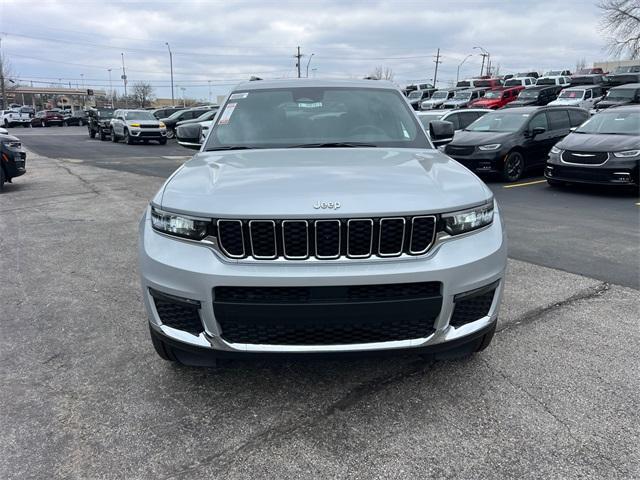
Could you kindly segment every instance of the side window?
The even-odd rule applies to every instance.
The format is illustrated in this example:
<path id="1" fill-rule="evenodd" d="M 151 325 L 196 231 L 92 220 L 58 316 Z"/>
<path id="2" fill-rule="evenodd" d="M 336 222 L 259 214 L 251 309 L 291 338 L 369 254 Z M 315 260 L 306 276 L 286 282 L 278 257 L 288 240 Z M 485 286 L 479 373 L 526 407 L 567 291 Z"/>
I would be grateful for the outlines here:
<path id="1" fill-rule="evenodd" d="M 582 124 L 588 118 L 588 114 L 585 113 L 578 110 L 569 110 L 569 114 L 570 122 L 571 127 L 576 127 Z"/>
<path id="2" fill-rule="evenodd" d="M 547 114 L 550 130 L 561 130 L 570 128 L 570 123 L 569 116 L 567 110 L 548 110 Z"/>
<path id="3" fill-rule="evenodd" d="M 459 114 L 459 129 L 463 129 L 467 127 L 477 119 L 477 113 L 473 112 L 464 112 Z"/>
<path id="4" fill-rule="evenodd" d="M 585 100 L 593 98 L 592 97 L 592 91 L 590 90 L 586 90 L 585 93 Z"/>
<path id="5" fill-rule="evenodd" d="M 535 128 L 539 128 L 540 127 L 546 129 L 544 130 L 549 130 L 548 122 L 547 121 L 547 117 L 545 113 L 542 113 L 538 114 L 530 121 L 529 126 L 529 131 L 531 131 Z"/>
<path id="6" fill-rule="evenodd" d="M 454 125 L 453 126 L 454 130 L 458 130 L 464 127 L 460 127 L 460 121 L 459 114 L 454 114 L 449 116 L 444 120 L 450 122 Z"/>

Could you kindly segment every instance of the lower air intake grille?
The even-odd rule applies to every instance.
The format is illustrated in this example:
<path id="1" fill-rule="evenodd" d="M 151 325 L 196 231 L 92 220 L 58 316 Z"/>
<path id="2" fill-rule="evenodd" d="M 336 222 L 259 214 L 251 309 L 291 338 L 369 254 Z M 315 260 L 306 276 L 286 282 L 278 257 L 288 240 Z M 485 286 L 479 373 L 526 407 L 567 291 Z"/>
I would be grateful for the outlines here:
<path id="1" fill-rule="evenodd" d="M 434 332 L 434 322 L 440 312 L 442 301 L 439 282 L 425 282 L 420 283 L 316 287 L 215 287 L 213 295 L 214 314 L 220 326 L 222 338 L 231 343 L 276 345 L 331 345 L 382 342 L 423 338 Z"/>
<path id="2" fill-rule="evenodd" d="M 154 290 L 150 289 L 150 292 L 153 298 L 156 310 L 163 325 L 197 335 L 203 331 L 202 323 L 199 314 L 199 302 L 163 294 Z"/>
<path id="3" fill-rule="evenodd" d="M 478 293 L 471 293 L 470 295 L 462 294 L 459 299 L 456 299 L 453 313 L 450 321 L 450 325 L 457 327 L 477 320 L 488 315 L 494 298 L 495 290 L 497 285 L 494 284 L 489 287 L 479 290 Z"/>

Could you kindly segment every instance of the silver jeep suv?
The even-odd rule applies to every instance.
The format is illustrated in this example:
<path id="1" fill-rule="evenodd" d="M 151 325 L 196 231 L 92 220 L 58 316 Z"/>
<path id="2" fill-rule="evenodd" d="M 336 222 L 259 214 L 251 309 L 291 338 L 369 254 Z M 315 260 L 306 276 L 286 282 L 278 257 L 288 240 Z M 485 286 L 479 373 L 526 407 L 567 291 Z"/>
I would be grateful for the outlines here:
<path id="1" fill-rule="evenodd" d="M 154 347 L 161 358 L 200 366 L 229 355 L 313 354 L 339 352 L 405 351 L 438 356 L 464 355 L 484 349 L 493 337 L 503 288 L 507 248 L 501 217 L 491 191 L 473 173 L 433 148 L 422 126 L 398 89 L 384 81 L 278 80 L 239 84 L 219 111 L 200 151 L 167 180 L 152 200 L 140 222 L 139 255 L 142 289 Z"/>
<path id="2" fill-rule="evenodd" d="M 114 143 L 121 139 L 128 144 L 132 144 L 138 141 L 142 141 L 146 143 L 150 140 L 158 141 L 161 144 L 166 144 L 167 138 L 167 132 L 165 124 L 154 116 L 151 111 L 146 110 L 120 109 L 114 112 L 111 122 L 111 139 Z"/>

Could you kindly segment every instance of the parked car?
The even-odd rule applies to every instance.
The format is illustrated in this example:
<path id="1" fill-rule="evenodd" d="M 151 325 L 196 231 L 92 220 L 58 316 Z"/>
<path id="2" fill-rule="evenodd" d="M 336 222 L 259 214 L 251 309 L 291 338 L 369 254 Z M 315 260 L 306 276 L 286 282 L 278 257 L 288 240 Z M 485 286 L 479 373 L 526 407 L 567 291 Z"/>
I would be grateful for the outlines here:
<path id="1" fill-rule="evenodd" d="M 76 111 L 65 117 L 63 121 L 63 126 L 83 126 L 88 123 L 87 114 L 85 110 L 76 110 Z"/>
<path id="2" fill-rule="evenodd" d="M 569 77 L 573 74 L 568 70 L 552 70 L 545 73 L 544 73 L 543 77 L 563 77 L 561 76 L 568 77 Z"/>
<path id="3" fill-rule="evenodd" d="M 640 64 L 631 66 L 617 67 L 613 73 L 606 75 L 605 82 L 608 87 L 613 87 L 622 85 L 627 84 L 636 83 L 640 83 Z"/>
<path id="4" fill-rule="evenodd" d="M 483 97 L 486 91 L 486 88 L 475 88 L 469 89 L 456 91 L 453 97 L 449 100 L 443 103 L 442 106 L 443 109 L 456 109 L 465 108 L 469 107 L 471 103 L 478 99 Z"/>
<path id="5" fill-rule="evenodd" d="M 611 88 L 606 94 L 603 99 L 595 104 L 595 108 L 593 113 L 612 107 L 617 107 L 629 104 L 640 104 L 640 83 L 636 83 L 634 84 L 627 84 Z"/>
<path id="6" fill-rule="evenodd" d="M 576 71 L 572 76 L 577 76 L 596 75 L 604 75 L 605 73 L 602 68 L 597 67 L 595 68 L 583 68 Z"/>
<path id="7" fill-rule="evenodd" d="M 555 85 L 563 87 L 568 87 L 571 83 L 571 78 L 567 76 L 545 76 L 537 79 L 536 86 L 548 86 Z"/>
<path id="8" fill-rule="evenodd" d="M 424 100 L 421 104 L 421 110 L 428 110 L 437 109 L 441 107 L 447 100 L 452 99 L 456 91 L 462 90 L 458 88 L 452 88 L 450 89 L 442 89 L 435 91 L 432 95 L 428 100 Z"/>
<path id="9" fill-rule="evenodd" d="M 539 74 L 539 73 L 535 71 L 532 71 L 528 72 L 523 72 L 517 73 L 515 74 L 515 78 L 532 77 L 536 79 L 538 79 L 540 75 Z"/>
<path id="10" fill-rule="evenodd" d="M 460 81 L 456 82 L 456 88 L 467 89 L 483 88 L 486 89 L 496 88 L 502 86 L 502 80 L 497 78 L 473 78 Z"/>
<path id="11" fill-rule="evenodd" d="M 545 172 L 545 176 L 550 185 L 561 185 L 567 182 L 631 186 L 640 187 L 640 105 L 627 105 L 603 111 L 593 116 L 551 149 Z"/>
<path id="12" fill-rule="evenodd" d="M 526 106 L 543 106 L 556 99 L 559 93 L 562 89 L 562 87 L 556 86 L 534 86 L 521 91 L 515 101 L 511 102 L 503 108 L 514 108 Z"/>
<path id="13" fill-rule="evenodd" d="M 467 108 L 469 109 L 453 110 L 435 110 L 418 112 L 417 115 L 426 132 L 429 134 L 430 130 L 430 123 L 434 121 L 446 121 L 452 123 L 454 132 L 464 129 L 480 117 L 492 111 L 488 109 L 474 108 Z M 442 139 L 437 144 L 443 144 Z"/>
<path id="14" fill-rule="evenodd" d="M 307 79 L 250 81 L 236 87 L 203 145 L 192 142 L 199 153 L 169 178 L 149 205 L 140 224 L 139 271 L 154 347 L 161 358 L 181 363 L 207 364 L 224 355 L 329 353 L 392 350 L 433 355 L 466 355 L 486 347 L 494 330 L 503 287 L 506 258 L 506 235 L 491 191 L 475 175 L 433 148 L 403 94 L 388 82 Z M 199 124 L 179 126 L 179 142 L 185 129 L 197 141 Z"/>
<path id="15" fill-rule="evenodd" d="M 164 108 L 154 109 L 152 113 L 155 117 L 160 120 L 166 118 L 179 111 L 185 110 L 187 108 L 183 107 L 162 107 Z"/>
<path id="16" fill-rule="evenodd" d="M 452 142 L 445 146 L 445 153 L 471 170 L 480 173 L 500 173 L 504 181 L 510 182 L 517 181 L 527 169 L 544 166 L 551 147 L 569 133 L 571 129 L 583 123 L 589 116 L 587 111 L 573 107 L 548 107 L 525 107 L 495 111 L 481 117 L 462 131 L 456 133 Z M 431 126 L 438 125 L 434 122 Z"/>
<path id="17" fill-rule="evenodd" d="M 31 126 L 36 127 L 40 126 L 43 127 L 48 127 L 52 125 L 57 125 L 61 127 L 63 126 L 64 117 L 59 111 L 49 110 L 45 110 L 36 112 L 35 116 L 30 120 Z"/>
<path id="18" fill-rule="evenodd" d="M 167 138 L 174 138 L 175 134 L 175 130 L 177 123 L 181 121 L 188 120 L 196 118 L 205 113 L 213 108 L 217 108 L 217 106 L 207 106 L 205 107 L 197 107 L 181 110 L 172 114 L 167 118 L 163 118 L 162 121 L 165 125 L 167 130 Z"/>
<path id="19" fill-rule="evenodd" d="M 498 109 L 503 107 L 511 102 L 516 100 L 520 91 L 524 90 L 523 86 L 516 87 L 500 88 L 492 90 L 486 92 L 483 97 L 471 103 L 469 107 L 488 109 Z"/>
<path id="20" fill-rule="evenodd" d="M 90 139 L 97 136 L 102 141 L 104 141 L 111 136 L 111 123 L 114 113 L 114 109 L 108 108 L 96 108 L 88 110 L 87 121 L 87 126 Z"/>
<path id="21" fill-rule="evenodd" d="M 8 134 L 0 132 L 0 193 L 4 190 L 4 183 L 12 183 L 12 179 L 22 175 L 26 173 L 26 153 L 22 147 L 20 140 L 16 137 Z"/>
<path id="22" fill-rule="evenodd" d="M 431 88 L 426 90 L 414 90 L 410 92 L 408 96 L 408 100 L 414 110 L 420 110 L 421 104 L 424 100 L 428 100 L 436 90 L 435 88 Z"/>
<path id="23" fill-rule="evenodd" d="M 21 106 L 19 109 L 21 113 L 29 115 L 30 119 L 31 117 L 32 119 L 35 114 L 35 108 L 34 108 L 30 106 Z"/>
<path id="24" fill-rule="evenodd" d="M 604 86 L 605 82 L 604 76 L 599 74 L 591 74 L 587 75 L 575 75 L 571 77 L 571 87 L 577 86 L 588 85 L 597 85 Z"/>
<path id="25" fill-rule="evenodd" d="M 192 123 L 200 123 L 208 121 L 213 119 L 217 113 L 218 108 L 214 108 L 207 111 L 199 116 L 195 118 L 181 121 L 176 124 L 176 127 L 179 126 Z"/>
<path id="26" fill-rule="evenodd" d="M 139 141 L 146 143 L 150 140 L 158 141 L 162 145 L 166 144 L 167 138 L 167 130 L 163 122 L 156 119 L 150 111 L 144 110 L 121 109 L 115 111 L 111 120 L 111 139 L 115 144 L 121 137 L 126 144 L 133 144 Z"/>
<path id="27" fill-rule="evenodd" d="M 567 88 L 561 91 L 557 99 L 549 103 L 548 105 L 563 105 L 579 107 L 590 111 L 598 101 L 602 99 L 604 94 L 601 86 L 593 86 L 591 87 L 573 87 Z"/>
<path id="28" fill-rule="evenodd" d="M 29 127 L 31 121 L 30 117 L 28 113 L 22 113 L 19 107 L 14 109 L 4 110 L 0 110 L 0 124 L 6 128 L 17 126 Z"/>
<path id="29" fill-rule="evenodd" d="M 408 85 L 402 90 L 404 94 L 408 97 L 408 96 L 412 91 L 417 90 L 424 90 L 433 89 L 434 87 L 432 84 L 428 83 L 418 83 L 416 84 L 412 84 Z"/>
<path id="30" fill-rule="evenodd" d="M 521 86 L 527 88 L 537 85 L 536 84 L 537 79 L 533 77 L 516 77 L 505 80 L 504 87 L 514 87 Z"/>

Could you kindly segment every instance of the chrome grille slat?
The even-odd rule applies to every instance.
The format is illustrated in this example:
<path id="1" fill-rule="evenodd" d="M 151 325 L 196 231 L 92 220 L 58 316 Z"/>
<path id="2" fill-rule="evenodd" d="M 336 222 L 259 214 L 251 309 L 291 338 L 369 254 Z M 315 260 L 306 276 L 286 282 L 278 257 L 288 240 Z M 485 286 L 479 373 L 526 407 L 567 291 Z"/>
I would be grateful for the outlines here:
<path id="1" fill-rule="evenodd" d="M 244 219 L 220 219 L 216 220 L 219 252 L 230 259 L 283 260 L 302 261 L 310 259 L 321 260 L 382 258 L 423 255 L 434 246 L 437 230 L 437 217 L 432 215 L 374 218 L 328 219 L 307 220 L 303 219 Z"/>

